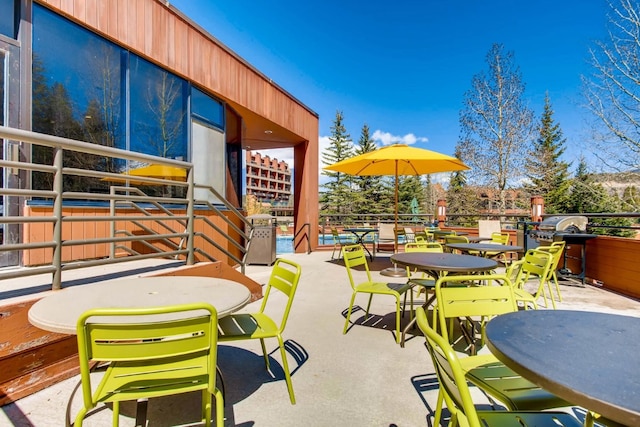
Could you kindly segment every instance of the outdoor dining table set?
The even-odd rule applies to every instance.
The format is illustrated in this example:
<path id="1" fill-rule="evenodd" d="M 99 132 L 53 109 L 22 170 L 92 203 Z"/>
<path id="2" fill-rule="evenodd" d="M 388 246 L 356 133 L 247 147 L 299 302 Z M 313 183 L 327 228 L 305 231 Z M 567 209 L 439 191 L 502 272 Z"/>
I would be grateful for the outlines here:
<path id="1" fill-rule="evenodd" d="M 120 401 L 137 401 L 136 426 L 146 425 L 147 401 L 151 398 L 200 390 L 202 394 L 202 420 L 209 426 L 213 410 L 211 397 L 215 397 L 216 426 L 224 425 L 224 379 L 217 363 L 217 344 L 221 342 L 255 339 L 261 339 L 265 366 L 269 370 L 269 359 L 264 342 L 264 338 L 278 338 L 282 365 L 291 403 L 295 401 L 282 335 L 301 273 L 301 267 L 293 261 L 278 258 L 264 290 L 261 307 L 256 313 L 232 314 L 251 301 L 251 292 L 243 283 L 216 277 L 182 276 L 134 277 L 89 285 L 69 287 L 52 293 L 36 302 L 28 312 L 29 321 L 38 328 L 57 333 L 77 335 L 81 379 L 69 399 L 66 414 L 66 425 L 71 425 L 71 407 L 76 390 L 81 389 L 83 403 L 74 423 L 79 426 L 97 404 L 112 402 L 114 421 L 119 417 Z M 281 293 L 287 297 L 287 303 L 277 322 L 264 313 L 270 294 Z M 107 368 L 98 386 L 92 385 L 91 372 L 97 368 Z"/>
<path id="2" fill-rule="evenodd" d="M 521 310 L 499 315 L 487 322 L 484 334 L 488 348 L 498 361 L 523 378 L 562 399 L 570 405 L 578 405 L 584 408 L 584 426 L 593 426 L 594 420 L 609 425 L 639 426 L 640 419 L 640 318 L 593 312 L 542 309 L 538 310 Z M 484 257 L 484 252 L 495 251 L 495 246 L 502 245 L 470 243 L 466 244 L 452 244 L 448 246 L 467 251 L 475 251 L 479 256 L 444 253 L 397 253 L 390 258 L 393 263 L 426 272 L 436 280 L 458 274 L 477 274 L 481 276 L 497 267 L 496 261 Z M 401 345 L 405 343 L 405 335 L 415 322 L 415 317 L 403 331 Z M 435 294 L 422 305 L 425 311 L 436 297 Z M 574 424 L 569 418 L 569 423 L 560 425 L 579 425 L 577 418 Z M 502 249 L 507 251 L 520 249 L 510 246 Z"/>

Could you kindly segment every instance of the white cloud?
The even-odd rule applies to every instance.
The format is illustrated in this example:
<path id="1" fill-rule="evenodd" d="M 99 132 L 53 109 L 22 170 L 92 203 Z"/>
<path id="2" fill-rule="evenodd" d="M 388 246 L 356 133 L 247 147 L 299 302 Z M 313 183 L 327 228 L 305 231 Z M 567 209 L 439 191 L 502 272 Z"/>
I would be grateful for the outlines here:
<path id="1" fill-rule="evenodd" d="M 322 154 L 330 145 L 330 141 L 328 136 L 319 136 L 319 174 L 319 185 L 325 184 L 328 180 L 327 176 L 322 174 L 324 165 L 322 162 Z"/>
<path id="2" fill-rule="evenodd" d="M 290 169 L 293 169 L 294 163 L 294 153 L 293 148 L 283 148 L 279 149 L 255 150 L 264 156 L 268 156 L 272 159 L 276 159 L 279 161 L 285 161 L 288 165 Z"/>
<path id="3" fill-rule="evenodd" d="M 380 130 L 376 130 L 372 135 L 372 139 L 377 142 L 379 142 L 384 146 L 398 143 L 410 145 L 414 144 L 418 142 L 428 142 L 428 138 L 424 137 L 417 137 L 412 133 L 407 134 L 403 136 L 393 135 L 388 132 L 384 132 Z"/>

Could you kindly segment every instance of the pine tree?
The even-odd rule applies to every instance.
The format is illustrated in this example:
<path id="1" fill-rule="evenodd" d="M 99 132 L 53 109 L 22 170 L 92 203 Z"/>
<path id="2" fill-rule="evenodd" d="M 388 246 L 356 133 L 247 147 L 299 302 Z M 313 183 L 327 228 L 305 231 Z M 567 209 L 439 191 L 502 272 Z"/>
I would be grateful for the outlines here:
<path id="1" fill-rule="evenodd" d="M 588 171 L 585 159 L 581 158 L 572 181 L 571 182 L 571 190 L 567 208 L 567 213 L 599 213 L 608 211 L 608 194 L 602 185 L 596 182 Z"/>
<path id="2" fill-rule="evenodd" d="M 351 188 L 352 176 L 339 172 L 323 170 L 322 174 L 330 179 L 321 187 L 327 190 L 320 195 L 321 211 L 326 214 L 345 214 L 351 212 Z M 353 156 L 353 146 L 350 135 L 347 132 L 343 122 L 343 115 L 341 111 L 337 111 L 331 130 L 331 135 L 329 138 L 330 144 L 322 153 L 322 163 L 327 166 L 346 159 Z"/>
<path id="3" fill-rule="evenodd" d="M 352 180 L 354 185 L 352 194 L 354 203 L 354 212 L 360 214 L 374 214 L 383 213 L 388 211 L 388 202 L 389 198 L 385 193 L 385 188 L 382 182 L 382 177 L 378 176 L 354 176 Z M 370 134 L 370 130 L 367 124 L 363 124 L 360 137 L 355 148 L 355 155 L 361 155 L 378 149 Z"/>
<path id="4" fill-rule="evenodd" d="M 398 210 L 399 214 L 406 214 L 406 216 L 401 216 L 401 222 L 406 222 L 412 219 L 408 214 L 411 214 L 411 203 L 414 198 L 418 201 L 418 206 L 423 206 L 425 201 L 425 196 L 424 187 L 422 182 L 420 176 L 401 176 L 399 179 L 398 191 L 399 195 L 398 200 L 399 204 L 399 208 Z"/>
<path id="5" fill-rule="evenodd" d="M 554 112 L 551 105 L 550 98 L 546 93 L 544 108 L 539 127 L 539 134 L 528 157 L 529 161 L 526 165 L 527 175 L 532 184 L 526 187 L 532 195 L 539 195 L 543 197 L 545 202 L 545 211 L 549 213 L 560 213 L 566 210 L 568 201 L 570 182 L 568 169 L 570 165 L 560 159 L 565 150 L 564 145 L 566 140 L 558 122 L 554 122 L 553 116 Z"/>

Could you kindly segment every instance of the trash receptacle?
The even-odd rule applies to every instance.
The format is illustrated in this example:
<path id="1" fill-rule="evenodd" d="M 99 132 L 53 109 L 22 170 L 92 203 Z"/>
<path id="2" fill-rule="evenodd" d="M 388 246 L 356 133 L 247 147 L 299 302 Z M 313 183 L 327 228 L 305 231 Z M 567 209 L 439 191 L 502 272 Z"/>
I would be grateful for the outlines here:
<path id="1" fill-rule="evenodd" d="M 538 241 L 531 237 L 529 233 L 535 223 L 522 221 L 518 221 L 516 227 L 516 245 L 524 248 L 521 254 L 526 253 L 528 249 L 533 249 L 539 246 Z"/>
<path id="2" fill-rule="evenodd" d="M 276 239 L 275 218 L 269 215 L 263 214 L 257 214 L 247 217 L 254 226 L 253 236 L 250 243 L 246 259 L 246 263 L 250 265 L 272 265 L 276 259 Z"/>

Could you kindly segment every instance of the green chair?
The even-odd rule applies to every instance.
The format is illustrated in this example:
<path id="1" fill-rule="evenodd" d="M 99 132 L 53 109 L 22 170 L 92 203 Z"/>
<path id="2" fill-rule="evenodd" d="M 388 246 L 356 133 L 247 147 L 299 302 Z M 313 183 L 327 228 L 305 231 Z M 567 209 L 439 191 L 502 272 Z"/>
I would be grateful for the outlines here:
<path id="1" fill-rule="evenodd" d="M 547 252 L 537 251 L 530 248 L 522 259 L 508 267 L 506 274 L 511 277 L 516 276 L 513 284 L 516 300 L 523 303 L 525 308 L 529 308 L 530 304 L 534 309 L 538 308 L 537 300 L 542 296 L 547 308 L 548 304 L 545 289 L 545 284 L 549 291 L 552 305 L 554 309 L 556 308 L 555 301 L 551 294 L 550 271 L 553 261 L 553 255 Z M 538 283 L 536 291 L 532 294 L 524 289 L 524 285 L 532 279 L 538 279 Z M 517 274 L 514 273 L 514 269 L 519 270 Z"/>
<path id="2" fill-rule="evenodd" d="M 551 253 L 553 256 L 553 261 L 550 268 L 548 280 L 553 280 L 558 298 L 558 302 L 562 302 L 562 299 L 559 286 L 557 275 L 557 271 L 559 263 L 565 249 L 566 243 L 565 241 L 560 241 L 558 242 L 554 242 L 547 246 L 540 246 L 535 250 L 539 251 Z"/>
<path id="3" fill-rule="evenodd" d="M 412 286 L 408 283 L 395 283 L 373 282 L 363 248 L 359 245 L 344 246 L 343 252 L 345 265 L 352 290 L 352 295 L 343 330 L 343 335 L 347 332 L 355 298 L 358 293 L 369 294 L 369 299 L 364 319 L 368 318 L 368 314 L 370 309 L 373 294 L 390 295 L 396 298 L 396 342 L 400 344 L 400 329 L 401 311 L 400 296 L 409 291 L 411 308 L 413 305 L 413 295 L 410 291 Z M 357 283 L 354 277 L 353 271 L 362 265 L 366 273 L 366 281 Z M 412 318 L 412 309 L 410 312 Z"/>
<path id="4" fill-rule="evenodd" d="M 417 324 L 424 334 L 440 386 L 440 390 L 451 413 L 450 427 L 464 426 L 475 427 L 510 426 L 543 426 L 566 427 L 578 427 L 582 424 L 568 413 L 546 411 L 542 412 L 532 411 L 478 411 L 475 407 L 467 383 L 465 373 L 455 352 L 446 339 L 440 335 L 428 325 L 427 316 L 423 308 L 419 307 L 416 311 Z M 439 425 L 434 421 L 434 425 Z"/>
<path id="5" fill-rule="evenodd" d="M 437 303 L 438 322 L 434 324 L 434 330 L 439 325 L 442 337 L 449 342 L 453 341 L 452 330 L 448 331 L 447 322 L 457 319 L 464 319 L 460 324 L 460 330 L 472 355 L 459 359 L 460 365 L 469 380 L 481 389 L 492 399 L 498 400 L 511 410 L 539 410 L 565 406 L 569 403 L 523 378 L 500 362 L 491 354 L 476 355 L 476 343 L 484 344 L 486 323 L 495 316 L 516 311 L 518 309 L 510 280 L 506 275 L 482 275 L 482 286 L 466 286 L 477 280 L 479 276 L 467 275 L 446 276 L 437 281 L 435 291 Z M 434 426 L 439 420 L 441 415 L 442 395 L 438 396 Z"/>
<path id="6" fill-rule="evenodd" d="M 504 245 L 508 245 L 510 237 L 509 233 L 493 232 L 491 235 L 491 239 L 489 243 L 499 244 Z M 507 254 L 504 252 L 496 252 L 488 251 L 484 253 L 487 258 L 495 258 L 506 266 L 509 262 L 509 258 L 507 258 Z"/>
<path id="7" fill-rule="evenodd" d="M 335 251 L 339 249 L 339 256 L 341 256 L 342 249 L 346 245 L 350 245 L 355 243 L 355 237 L 349 236 L 342 236 L 339 234 L 337 229 L 332 227 L 331 230 L 334 245 L 331 257 L 331 259 L 334 259 Z"/>
<path id="8" fill-rule="evenodd" d="M 418 297 L 423 291 L 426 295 L 435 289 L 435 279 L 429 277 L 423 272 L 419 277 L 415 276 L 418 270 L 411 271 L 410 267 L 406 267 L 407 272 L 408 282 L 412 287 L 412 289 L 418 289 Z M 410 243 L 406 243 L 404 248 L 405 252 L 441 253 L 444 251 L 441 244 L 433 242 L 416 242 Z M 430 304 L 431 300 L 427 300 L 426 307 Z"/>
<path id="9" fill-rule="evenodd" d="M 445 245 L 445 251 L 452 253 L 455 253 L 460 252 L 446 247 L 446 244 L 455 243 L 469 243 L 469 239 L 465 236 L 451 235 L 444 235 L 443 238 Z"/>
<path id="10" fill-rule="evenodd" d="M 284 373 L 291 403 L 296 404 L 282 334 L 286 325 L 301 273 L 301 267 L 296 263 L 279 257 L 274 265 L 265 291 L 260 309 L 257 313 L 243 314 L 233 314 L 220 319 L 218 329 L 220 342 L 225 342 L 243 340 L 259 339 L 261 344 L 266 368 L 269 370 L 269 360 L 264 341 L 267 338 L 277 338 L 279 345 Z M 270 296 L 274 290 L 280 291 L 288 298 L 279 323 L 265 313 Z"/>
<path id="11" fill-rule="evenodd" d="M 216 426 L 224 426 L 224 406 L 222 394 L 216 386 L 217 326 L 217 314 L 214 307 L 205 303 L 190 304 L 151 308 L 109 309 L 92 309 L 82 314 L 77 323 L 77 334 L 83 405 L 76 417 L 74 426 L 81 427 L 88 411 L 100 403 L 113 403 L 113 425 L 118 427 L 120 402 L 202 390 L 202 419 L 207 426 L 211 426 L 212 394 L 216 402 Z M 93 386 L 90 374 L 90 363 L 101 363 L 110 362 L 98 386 Z"/>

